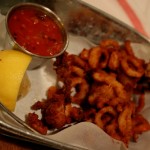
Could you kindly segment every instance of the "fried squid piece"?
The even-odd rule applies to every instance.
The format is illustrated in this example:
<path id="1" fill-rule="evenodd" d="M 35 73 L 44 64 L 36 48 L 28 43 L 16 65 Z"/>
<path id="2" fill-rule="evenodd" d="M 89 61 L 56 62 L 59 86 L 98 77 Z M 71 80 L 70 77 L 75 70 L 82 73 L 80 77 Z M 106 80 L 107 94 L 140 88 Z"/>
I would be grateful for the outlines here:
<path id="1" fill-rule="evenodd" d="M 65 109 L 64 102 L 64 95 L 62 94 L 54 94 L 52 98 L 50 99 L 49 100 L 49 104 L 46 109 L 42 110 L 43 118 L 48 125 L 49 126 L 52 128 L 56 128 L 58 129 L 64 126 L 66 123 Z"/>
<path id="2" fill-rule="evenodd" d="M 40 133 L 44 135 L 46 135 L 48 130 L 48 127 L 47 126 L 43 124 L 43 121 L 39 119 L 38 115 L 34 113 L 29 113 L 26 117 L 26 121 L 28 125 Z"/>
<path id="3" fill-rule="evenodd" d="M 82 121 L 83 117 L 83 112 L 81 108 L 70 105 L 72 104 L 70 103 L 66 105 L 65 106 L 65 114 L 67 118 L 67 123 L 78 122 Z"/>

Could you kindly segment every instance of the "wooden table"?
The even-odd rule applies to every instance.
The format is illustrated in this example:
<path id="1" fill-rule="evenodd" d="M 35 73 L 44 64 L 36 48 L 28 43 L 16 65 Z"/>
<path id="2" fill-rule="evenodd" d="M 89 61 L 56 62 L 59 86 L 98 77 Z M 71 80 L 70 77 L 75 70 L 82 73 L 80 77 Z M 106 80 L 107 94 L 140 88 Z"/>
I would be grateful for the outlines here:
<path id="1" fill-rule="evenodd" d="M 28 142 L 15 139 L 11 138 L 6 136 L 0 135 L 0 150 L 55 150 L 57 149 L 53 149 L 46 147 L 38 145 Z"/>

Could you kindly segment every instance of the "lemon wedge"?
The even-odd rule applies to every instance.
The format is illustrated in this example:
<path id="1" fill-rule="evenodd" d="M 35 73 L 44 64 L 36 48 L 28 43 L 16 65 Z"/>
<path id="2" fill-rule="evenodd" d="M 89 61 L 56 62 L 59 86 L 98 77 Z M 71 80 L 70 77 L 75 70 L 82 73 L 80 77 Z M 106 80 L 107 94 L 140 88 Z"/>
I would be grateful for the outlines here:
<path id="1" fill-rule="evenodd" d="M 24 75 L 26 72 L 26 70 L 32 59 L 32 57 L 22 52 L 15 50 L 1 50 L 0 53 L 0 88 L 0 102 L 9 109 L 9 110 L 14 111 L 16 104 L 16 102 L 20 88 Z"/>

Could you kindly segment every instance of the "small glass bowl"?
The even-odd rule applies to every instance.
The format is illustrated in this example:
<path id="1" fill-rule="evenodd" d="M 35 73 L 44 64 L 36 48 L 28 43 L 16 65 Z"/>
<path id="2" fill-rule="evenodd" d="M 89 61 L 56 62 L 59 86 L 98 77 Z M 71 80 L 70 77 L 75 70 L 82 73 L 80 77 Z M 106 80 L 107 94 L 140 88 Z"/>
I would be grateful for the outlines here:
<path id="1" fill-rule="evenodd" d="M 29 67 L 29 69 L 34 69 L 40 67 L 43 63 L 49 59 L 56 57 L 62 54 L 66 49 L 68 45 L 68 38 L 67 33 L 61 20 L 53 11 L 46 7 L 39 4 L 33 3 L 19 3 L 10 8 L 6 16 L 6 34 L 5 45 L 5 49 L 9 49 L 8 48 L 20 50 L 32 56 L 32 61 Z M 62 39 L 62 46 L 58 53 L 51 55 L 47 56 L 49 55 L 44 56 L 39 54 L 36 54 L 30 51 L 24 47 L 19 44 L 15 39 L 13 35 L 11 33 L 8 25 L 8 21 L 11 16 L 15 10 L 19 9 L 23 9 L 21 8 L 31 8 L 36 9 L 47 15 L 51 20 L 55 22 L 55 23 L 58 27 L 61 33 Z M 25 34 L 24 36 L 26 36 Z"/>

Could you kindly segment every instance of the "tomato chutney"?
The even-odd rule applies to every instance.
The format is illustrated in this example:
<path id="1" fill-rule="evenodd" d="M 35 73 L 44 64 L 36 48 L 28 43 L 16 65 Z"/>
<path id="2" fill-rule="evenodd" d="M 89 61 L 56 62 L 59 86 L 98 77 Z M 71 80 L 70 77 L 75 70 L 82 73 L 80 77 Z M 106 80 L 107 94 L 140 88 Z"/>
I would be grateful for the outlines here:
<path id="1" fill-rule="evenodd" d="M 11 12 L 7 21 L 7 23 L 8 29 L 13 39 L 22 47 L 28 51 L 36 55 L 45 56 L 52 56 L 58 54 L 62 50 L 64 46 L 63 35 L 61 29 L 54 19 L 49 15 L 43 11 L 35 7 L 20 7 Z"/>

